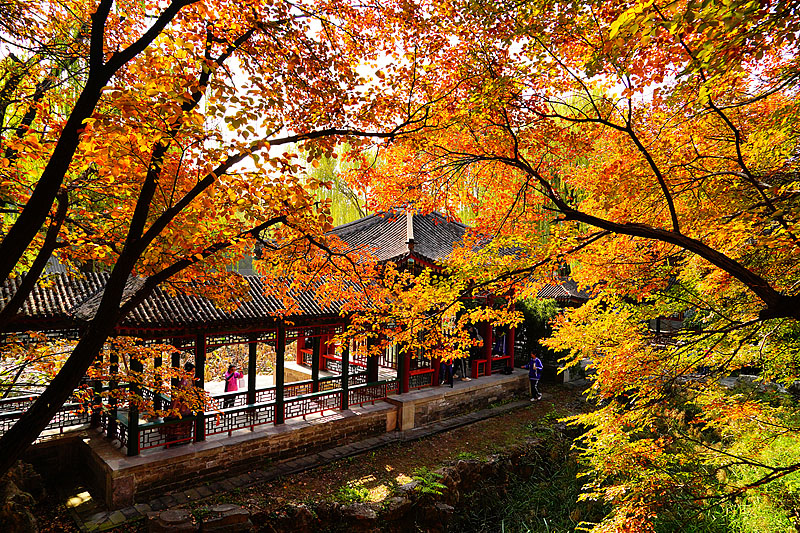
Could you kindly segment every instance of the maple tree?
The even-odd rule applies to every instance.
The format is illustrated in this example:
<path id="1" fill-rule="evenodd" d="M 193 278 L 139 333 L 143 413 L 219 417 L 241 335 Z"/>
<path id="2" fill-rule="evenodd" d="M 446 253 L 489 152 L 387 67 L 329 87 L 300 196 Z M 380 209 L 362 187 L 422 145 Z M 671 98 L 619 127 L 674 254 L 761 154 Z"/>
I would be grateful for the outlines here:
<path id="1" fill-rule="evenodd" d="M 481 290 L 529 296 L 567 260 L 576 266 L 572 276 L 596 295 L 590 304 L 559 317 L 550 348 L 568 351 L 567 366 L 591 359 L 591 398 L 601 404 L 597 412 L 576 419 L 591 428 L 580 443 L 591 474 L 584 496 L 611 502 L 613 511 L 594 530 L 653 531 L 661 518 L 679 510 L 709 507 L 784 482 L 791 488 L 800 463 L 794 454 L 767 459 L 754 448 L 784 437 L 798 441 L 796 404 L 726 388 L 724 378 L 756 368 L 759 382 L 790 384 L 797 379 L 800 296 L 798 97 L 798 7 L 780 2 L 647 2 L 447 3 L 431 15 L 449 40 L 450 61 L 438 80 L 440 97 L 431 113 L 438 127 L 406 137 L 381 153 L 383 166 L 362 167 L 351 179 L 370 192 L 370 208 L 391 205 L 396 197 L 409 197 L 418 209 L 441 209 L 455 216 L 466 207 L 475 214 L 475 229 L 451 260 L 451 290 L 430 300 L 442 302 Z M 666 339 L 655 339 L 647 322 L 686 313 L 685 328 Z M 743 465 L 753 470 L 746 476 L 722 478 Z"/>
<path id="2" fill-rule="evenodd" d="M 367 138 L 391 138 L 424 125 L 428 114 L 417 95 L 416 80 L 398 74 L 387 84 L 376 65 L 377 58 L 396 53 L 413 35 L 414 5 L 366 6 L 345 1 L 249 2 L 182 0 L 126 3 L 109 0 L 29 3 L 15 0 L 0 6 L 4 42 L 0 62 L 0 174 L 3 211 L 0 229 L 0 280 L 20 277 L 15 297 L 0 312 L 2 330 L 13 330 L 19 308 L 37 282 L 46 282 L 43 268 L 53 253 L 74 274 L 82 268 L 107 269 L 110 273 L 103 291 L 76 312 L 88 324 L 39 398 L 14 427 L 0 437 L 0 473 L 10 466 L 71 394 L 104 345 L 115 324 L 157 287 L 210 297 L 218 306 L 231 307 L 246 293 L 242 279 L 226 267 L 252 251 L 258 241 L 267 252 L 299 253 L 311 242 L 324 246 L 322 235 L 332 227 L 328 203 L 318 201 L 313 190 L 331 184 L 301 174 L 323 156 L 332 157 L 337 144 Z"/>

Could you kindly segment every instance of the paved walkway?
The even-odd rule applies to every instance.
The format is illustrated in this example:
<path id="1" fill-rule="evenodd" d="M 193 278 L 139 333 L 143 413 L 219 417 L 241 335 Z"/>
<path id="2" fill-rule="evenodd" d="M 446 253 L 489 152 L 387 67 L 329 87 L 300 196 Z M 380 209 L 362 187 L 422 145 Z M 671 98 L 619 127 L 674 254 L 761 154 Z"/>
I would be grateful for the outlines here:
<path id="1" fill-rule="evenodd" d="M 165 494 L 148 502 L 113 511 L 100 510 L 100 505 L 94 498 L 72 508 L 73 516 L 83 532 L 100 532 L 116 527 L 126 522 L 143 518 L 148 512 L 166 509 L 235 489 L 321 466 L 328 463 L 376 449 L 392 443 L 417 440 L 428 436 L 447 431 L 514 410 L 531 404 L 528 400 L 519 400 L 493 408 L 489 408 L 405 431 L 395 431 L 365 440 L 341 446 L 258 470 L 254 470 L 231 478 Z M 89 495 L 85 487 L 77 487 L 72 497 L 80 499 Z"/>

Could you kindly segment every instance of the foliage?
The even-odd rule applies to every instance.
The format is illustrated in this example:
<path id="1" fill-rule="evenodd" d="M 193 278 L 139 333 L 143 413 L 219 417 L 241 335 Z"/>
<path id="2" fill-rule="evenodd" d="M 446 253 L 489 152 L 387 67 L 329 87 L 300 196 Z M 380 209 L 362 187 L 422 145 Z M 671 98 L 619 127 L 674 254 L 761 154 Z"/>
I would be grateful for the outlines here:
<path id="1" fill-rule="evenodd" d="M 551 321 L 559 312 L 559 307 L 554 299 L 541 299 L 529 297 L 517 303 L 517 308 L 523 313 L 527 347 L 528 353 L 538 353 L 543 360 L 550 362 L 556 362 L 560 357 L 549 348 L 543 345 L 539 341 L 548 337 L 552 334 Z"/>
<path id="2" fill-rule="evenodd" d="M 413 471 L 412 479 L 417 483 L 415 490 L 420 493 L 423 497 L 428 496 L 437 496 L 441 495 L 443 490 L 448 487 L 438 481 L 442 478 L 442 475 L 436 472 L 430 470 L 426 467 L 418 467 Z"/>
<path id="3" fill-rule="evenodd" d="M 474 452 L 470 451 L 462 451 L 455 455 L 454 460 L 461 460 L 465 461 L 472 460 L 477 460 L 482 459 L 480 455 Z"/>
<path id="4" fill-rule="evenodd" d="M 753 481 L 716 481 L 736 463 L 754 466 L 753 450 L 740 447 L 754 434 L 768 443 L 785 434 L 796 436 L 798 426 L 786 420 L 796 408 L 730 392 L 722 380 L 747 368 L 759 371 L 758 383 L 790 384 L 799 377 L 798 322 L 800 318 L 800 206 L 798 190 L 798 39 L 800 15 L 795 4 L 741 0 L 726 2 L 564 2 L 556 0 L 535 4 L 446 3 L 431 9 L 431 20 L 446 32 L 461 35 L 468 23 L 469 38 L 454 39 L 440 53 L 463 68 L 441 69 L 440 98 L 430 111 L 439 121 L 438 128 L 405 136 L 383 153 L 383 167 L 363 166 L 352 178 L 370 192 L 370 206 L 387 206 L 404 196 L 419 209 L 440 209 L 454 216 L 467 207 L 477 225 L 449 260 L 450 286 L 416 309 L 428 318 L 448 307 L 442 301 L 491 292 L 525 298 L 535 294 L 565 262 L 579 266 L 572 275 L 582 287 L 591 287 L 596 299 L 557 318 L 549 348 L 567 353 L 566 366 L 591 358 L 593 375 L 589 396 L 602 408 L 575 420 L 592 428 L 580 444 L 588 473 L 584 495 L 607 502 L 611 511 L 593 531 L 651 531 L 671 509 L 710 512 L 721 499 L 747 498 L 751 490 L 795 473 L 800 462 L 766 458 Z M 655 338 L 646 325 L 652 319 L 689 316 L 688 327 L 668 338 Z M 791 512 L 791 498 L 780 499 L 785 512 Z"/>
<path id="5" fill-rule="evenodd" d="M 306 166 L 317 167 L 322 156 L 332 157 L 339 143 L 360 144 L 366 136 L 389 139 L 426 124 L 426 95 L 418 91 L 426 76 L 408 69 L 408 61 L 392 70 L 390 84 L 376 63 L 417 39 L 408 24 L 418 18 L 415 5 L 365 5 L 344 0 L 238 3 L 225 0 L 171 0 L 153 3 L 121 3 L 110 0 L 15 2 L 0 5 L 4 43 L 0 64 L 0 281 L 17 286 L 15 296 L 2 302 L 0 329 L 12 332 L 22 327 L 17 312 L 36 283 L 48 281 L 43 269 L 53 253 L 74 276 L 85 270 L 103 270 L 110 273 L 103 292 L 73 312 L 84 332 L 34 406 L 2 437 L 4 470 L 36 436 L 79 383 L 120 320 L 156 289 L 207 297 L 222 309 L 233 310 L 248 294 L 245 280 L 227 267 L 258 248 L 263 253 L 258 266 L 287 286 L 287 276 L 302 286 L 337 269 L 353 270 L 354 263 L 334 253 L 324 234 L 333 226 L 328 203 L 317 201 L 316 190 L 333 186 L 325 177 L 303 176 Z M 325 286 L 329 299 L 352 291 Z M 305 257 L 316 254 L 322 257 L 307 266 Z"/>
<path id="6" fill-rule="evenodd" d="M 356 485 L 347 484 L 347 485 L 340 487 L 334 498 L 341 503 L 361 503 L 369 501 L 370 494 L 369 489 L 361 485 L 355 484 Z"/>

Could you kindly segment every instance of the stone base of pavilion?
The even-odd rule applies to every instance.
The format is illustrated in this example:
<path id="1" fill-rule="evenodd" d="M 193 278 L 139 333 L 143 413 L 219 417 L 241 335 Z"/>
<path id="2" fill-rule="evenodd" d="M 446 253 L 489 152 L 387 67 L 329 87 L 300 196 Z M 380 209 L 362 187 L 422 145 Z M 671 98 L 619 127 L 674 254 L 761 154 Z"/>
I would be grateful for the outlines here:
<path id="1" fill-rule="evenodd" d="M 385 401 L 397 407 L 397 426 L 399 430 L 404 431 L 434 423 L 449 418 L 485 408 L 492 404 L 528 394 L 528 381 L 527 371 L 517 369 L 511 376 L 497 373 L 468 381 L 455 380 L 452 388 L 448 385 L 423 388 L 410 393 L 388 397 Z"/>
<path id="2" fill-rule="evenodd" d="M 182 487 L 200 485 L 211 480 L 220 480 L 247 470 L 298 458 L 393 431 L 406 431 L 452 417 L 486 408 L 491 405 L 527 393 L 527 371 L 516 370 L 512 375 L 495 374 L 467 382 L 455 381 L 453 389 L 447 385 L 424 388 L 342 411 L 328 411 L 303 418 L 288 419 L 284 424 L 259 426 L 251 430 L 236 430 L 231 433 L 209 436 L 207 440 L 169 448 L 146 450 L 140 455 L 130 457 L 101 433 L 84 429 L 83 439 L 72 439 L 71 444 L 83 448 L 75 455 L 87 462 L 86 469 L 97 498 L 102 499 L 110 510 L 146 501 Z"/>

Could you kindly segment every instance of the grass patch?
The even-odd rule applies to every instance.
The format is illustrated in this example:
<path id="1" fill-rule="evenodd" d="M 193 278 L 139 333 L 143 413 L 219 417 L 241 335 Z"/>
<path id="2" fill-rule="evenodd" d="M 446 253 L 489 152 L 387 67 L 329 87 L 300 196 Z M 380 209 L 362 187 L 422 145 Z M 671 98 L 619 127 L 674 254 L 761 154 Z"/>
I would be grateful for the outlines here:
<path id="1" fill-rule="evenodd" d="M 369 489 L 361 485 L 357 484 L 352 485 L 348 484 L 340 488 L 334 496 L 334 499 L 339 502 L 347 504 L 354 503 L 363 503 L 369 501 L 370 497 L 370 493 Z"/>
<path id="2" fill-rule="evenodd" d="M 461 451 L 454 456 L 454 460 L 460 460 L 464 461 L 475 460 L 479 460 L 483 458 L 480 455 L 474 452 L 470 451 Z"/>

